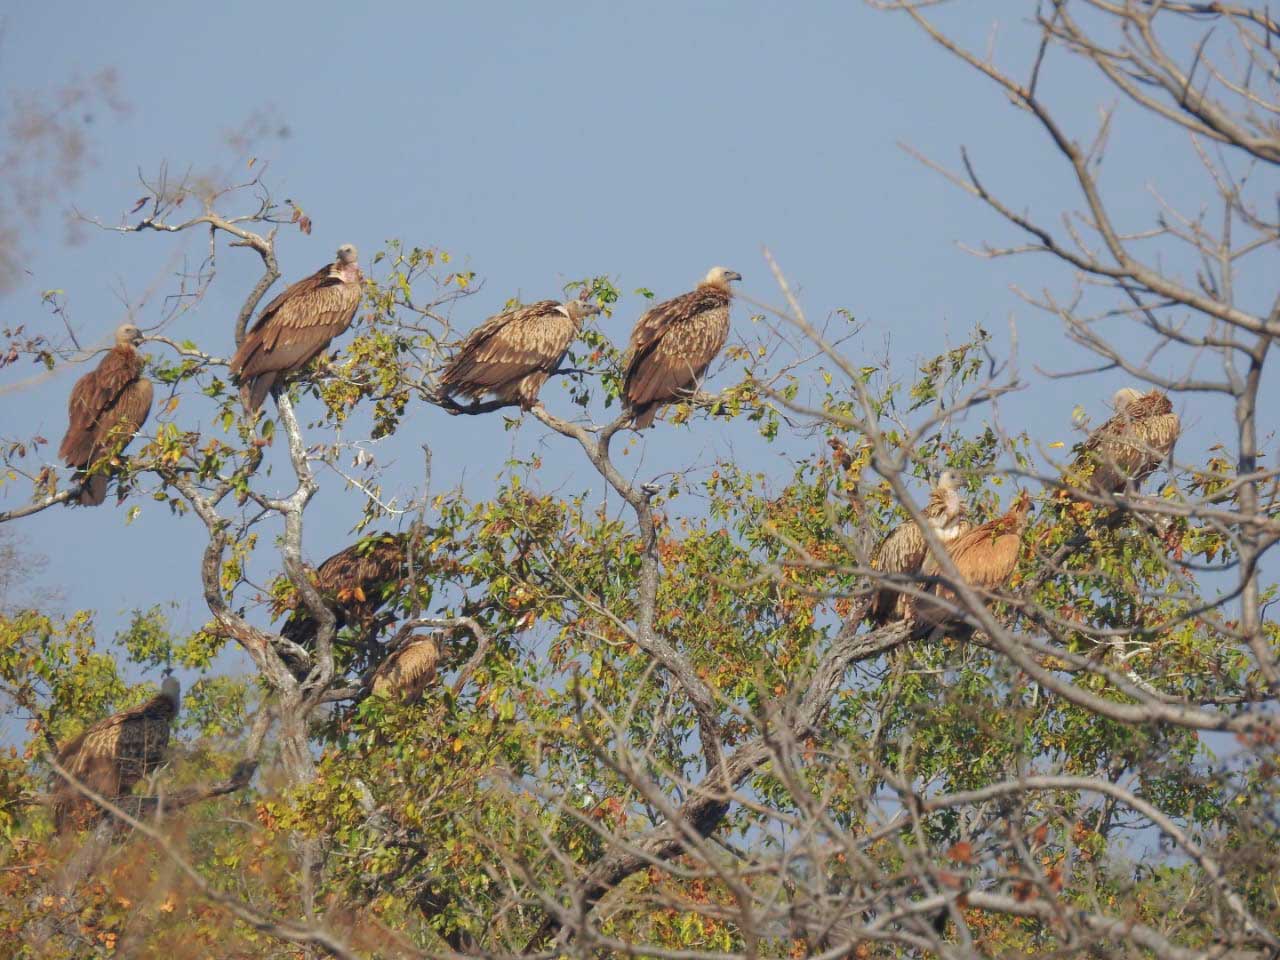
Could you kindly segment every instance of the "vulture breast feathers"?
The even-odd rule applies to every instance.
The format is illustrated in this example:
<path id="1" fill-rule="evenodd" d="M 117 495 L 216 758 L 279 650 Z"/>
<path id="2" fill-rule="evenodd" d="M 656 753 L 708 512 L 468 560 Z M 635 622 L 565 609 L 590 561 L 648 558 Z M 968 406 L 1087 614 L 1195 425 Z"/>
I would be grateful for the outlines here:
<path id="1" fill-rule="evenodd" d="M 1116 413 L 1086 440 L 1072 467 L 1072 473 L 1079 477 L 1087 476 L 1083 483 L 1086 488 L 1096 493 L 1121 493 L 1131 480 L 1136 487 L 1170 456 L 1180 433 L 1180 422 L 1167 395 L 1157 389 L 1144 394 L 1132 388 L 1124 388 L 1116 393 L 1113 403 Z"/>
<path id="2" fill-rule="evenodd" d="M 231 372 L 241 385 L 242 401 L 248 414 L 256 413 L 272 388 L 326 350 L 332 340 L 347 330 L 360 303 L 363 275 L 359 267 L 356 247 L 345 243 L 337 252 L 335 261 L 308 277 L 293 284 L 269 303 L 240 345 L 230 363 Z"/>
<path id="3" fill-rule="evenodd" d="M 729 311 L 732 294 L 729 282 L 741 279 L 740 273 L 716 266 L 694 290 L 654 306 L 638 320 L 632 332 L 625 364 L 623 399 L 628 410 L 632 412 L 636 430 L 650 426 L 661 406 L 690 396 L 726 342 L 729 330 Z"/>
<path id="4" fill-rule="evenodd" d="M 114 347 L 102 358 L 97 367 L 79 379 L 74 386 L 69 400 L 69 425 L 59 450 L 60 459 L 76 470 L 81 483 L 80 502 L 86 505 L 99 505 L 106 499 L 107 476 L 103 466 L 95 466 L 119 453 L 143 426 L 149 414 L 153 397 L 153 383 L 143 375 L 144 360 L 135 345 L 141 341 L 141 332 L 133 324 L 124 324 L 116 330 Z"/>
<path id="5" fill-rule="evenodd" d="M 579 300 L 563 302 L 545 300 L 504 312 L 486 321 L 470 333 L 446 366 L 440 378 L 440 391 L 443 396 L 459 395 L 477 400 L 489 393 L 505 401 L 517 401 L 526 409 L 536 404 L 541 387 L 558 367 L 587 316 L 599 312 L 599 306 Z"/>
<path id="6" fill-rule="evenodd" d="M 947 546 L 947 551 L 963 579 L 971 586 L 981 591 L 994 591 L 1004 586 L 1015 570 L 1022 546 L 1022 539 L 1031 509 L 1030 495 L 1024 491 L 1015 500 L 1006 514 L 981 525 L 958 537 Z M 913 604 L 918 618 L 935 625 L 946 621 L 948 615 L 939 605 L 918 599 Z M 920 567 L 923 576 L 939 576 L 942 569 L 930 553 Z M 935 589 L 936 595 L 954 601 L 955 592 L 939 584 Z"/>
<path id="7" fill-rule="evenodd" d="M 928 547 L 921 529 L 914 521 L 909 520 L 895 527 L 878 546 L 871 560 L 871 568 L 888 574 L 910 575 L 918 573 L 928 553 Z M 971 530 L 972 526 L 966 518 L 965 508 L 957 490 L 954 475 L 949 471 L 943 471 L 922 514 L 945 545 Z M 877 626 L 907 616 L 907 596 L 889 588 L 881 588 L 875 594 L 868 615 Z"/>
<path id="8" fill-rule="evenodd" d="M 166 676 L 159 694 L 139 706 L 117 713 L 94 724 L 61 748 L 58 755 L 59 765 L 88 788 L 109 801 L 128 795 L 138 782 L 155 771 L 164 761 L 172 723 L 179 709 L 180 689 L 176 678 Z M 56 774 L 53 795 L 54 820 L 59 833 L 82 829 L 99 819 L 102 813 L 101 808 Z"/>

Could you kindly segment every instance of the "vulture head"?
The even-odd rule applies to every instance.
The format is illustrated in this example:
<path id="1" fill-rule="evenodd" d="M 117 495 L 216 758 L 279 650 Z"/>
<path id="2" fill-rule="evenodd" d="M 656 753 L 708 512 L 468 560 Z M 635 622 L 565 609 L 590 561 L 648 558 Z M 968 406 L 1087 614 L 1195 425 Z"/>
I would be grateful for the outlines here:
<path id="1" fill-rule="evenodd" d="M 703 285 L 729 289 L 729 281 L 739 281 L 743 278 L 740 273 L 722 266 L 716 266 L 710 269 L 703 280 Z"/>
<path id="2" fill-rule="evenodd" d="M 357 249 L 353 244 L 345 243 L 338 248 L 335 255 L 335 261 L 331 270 L 333 274 L 342 277 L 343 281 L 350 282 L 357 281 L 362 278 L 362 273 L 359 267 Z"/>
<path id="3" fill-rule="evenodd" d="M 572 299 L 561 304 L 561 311 L 570 319 L 579 323 L 588 316 L 599 314 L 602 308 L 599 304 L 579 299 Z"/>
<path id="4" fill-rule="evenodd" d="M 1015 499 L 1012 504 L 1008 515 L 1014 519 L 1020 526 L 1025 523 L 1028 516 L 1032 511 L 1031 497 L 1029 491 L 1023 490 Z"/>
<path id="5" fill-rule="evenodd" d="M 171 675 L 166 675 L 162 681 L 160 693 L 173 704 L 175 711 L 180 707 L 181 697 L 179 680 Z"/>
<path id="6" fill-rule="evenodd" d="M 1118 390 L 1114 395 L 1112 401 L 1112 405 L 1116 412 L 1121 412 L 1131 403 L 1143 396 L 1142 392 L 1132 387 L 1125 387 Z"/>
<path id="7" fill-rule="evenodd" d="M 131 323 L 127 323 L 119 325 L 114 333 L 115 344 L 118 346 L 135 346 L 141 343 L 143 339 L 142 331 L 135 325 Z"/>

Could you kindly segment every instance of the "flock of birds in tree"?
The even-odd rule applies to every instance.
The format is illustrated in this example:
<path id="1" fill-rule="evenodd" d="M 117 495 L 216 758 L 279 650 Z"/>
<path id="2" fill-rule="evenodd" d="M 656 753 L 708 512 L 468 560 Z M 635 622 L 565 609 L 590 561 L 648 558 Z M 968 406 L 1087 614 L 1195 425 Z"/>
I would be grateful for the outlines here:
<path id="1" fill-rule="evenodd" d="M 635 324 L 624 361 L 623 402 L 636 430 L 650 427 L 662 406 L 690 398 L 728 338 L 734 271 L 715 266 L 695 289 L 651 307 Z M 363 279 L 354 245 L 344 244 L 331 264 L 290 286 L 265 307 L 229 362 L 247 414 L 254 415 L 267 397 L 319 356 L 350 326 L 362 297 Z M 531 409 L 547 379 L 556 372 L 587 317 L 599 311 L 598 306 L 577 298 L 563 302 L 546 300 L 504 311 L 481 324 L 463 340 L 438 377 L 438 397 L 495 398 Z M 69 426 L 58 455 L 77 473 L 80 504 L 101 505 L 116 458 L 146 422 L 154 393 L 137 346 L 143 339 L 137 327 L 127 323 L 116 330 L 115 345 L 73 388 L 69 406 Z M 59 750 L 58 764 L 96 793 L 109 799 L 122 797 L 161 764 L 179 702 L 178 682 L 169 675 L 156 698 L 97 722 Z M 1072 484 L 1097 496 L 1133 490 L 1171 454 L 1181 426 L 1166 394 L 1124 388 L 1113 397 L 1114 414 L 1083 443 L 1068 475 Z M 940 475 L 922 515 L 967 584 L 980 591 L 996 591 L 1007 583 L 1016 566 L 1031 507 L 1029 493 L 1019 494 L 1006 514 L 975 527 L 969 520 L 953 473 Z M 355 627 L 367 646 L 385 623 L 377 613 L 408 575 L 408 542 L 406 534 L 386 534 L 348 546 L 315 570 L 315 586 L 333 607 L 339 628 Z M 933 627 L 947 622 L 955 593 L 940 580 L 941 569 L 919 526 L 909 519 L 890 531 L 870 561 L 883 583 L 871 598 L 868 617 L 876 625 L 908 619 Z M 380 664 L 370 680 L 373 693 L 415 701 L 435 677 L 442 652 L 435 636 L 414 636 Z M 80 829 L 98 817 L 97 806 L 65 782 L 55 789 L 54 812 L 58 830 Z M 318 629 L 310 614 L 295 608 L 280 633 L 305 649 Z M 305 677 L 305 663 L 289 666 Z"/>

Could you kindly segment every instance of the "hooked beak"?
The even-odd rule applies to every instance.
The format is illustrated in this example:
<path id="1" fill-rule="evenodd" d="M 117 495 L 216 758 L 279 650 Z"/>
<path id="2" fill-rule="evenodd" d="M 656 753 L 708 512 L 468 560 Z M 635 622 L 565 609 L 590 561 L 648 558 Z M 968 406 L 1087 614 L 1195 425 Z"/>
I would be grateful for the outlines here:
<path id="1" fill-rule="evenodd" d="M 725 279 L 728 281 L 742 281 L 742 275 L 735 271 L 728 271 L 725 275 Z"/>

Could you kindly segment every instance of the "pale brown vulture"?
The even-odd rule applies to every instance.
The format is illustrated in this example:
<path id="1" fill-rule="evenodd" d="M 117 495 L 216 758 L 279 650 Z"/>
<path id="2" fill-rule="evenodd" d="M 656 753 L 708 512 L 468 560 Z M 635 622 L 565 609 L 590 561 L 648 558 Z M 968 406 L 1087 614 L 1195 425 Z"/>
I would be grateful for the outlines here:
<path id="1" fill-rule="evenodd" d="M 533 406 L 544 383 L 557 368 L 587 317 L 600 311 L 598 305 L 575 299 L 563 303 L 547 300 L 506 311 L 487 320 L 469 334 L 446 366 L 440 378 L 440 394 L 446 397 L 457 395 L 476 399 L 490 393 L 505 401 L 518 401 L 525 410 Z"/>
<path id="2" fill-rule="evenodd" d="M 632 414 L 635 430 L 644 429 L 651 425 L 661 405 L 691 397 L 710 364 L 724 346 L 729 332 L 729 311 L 732 294 L 729 282 L 741 279 L 741 274 L 723 267 L 714 267 L 694 290 L 654 306 L 638 320 L 632 332 L 624 367 L 623 403 Z"/>
<path id="3" fill-rule="evenodd" d="M 108 351 L 96 368 L 79 379 L 74 386 L 69 400 L 69 425 L 59 450 L 59 457 L 70 467 L 74 468 L 80 484 L 79 503 L 86 505 L 99 505 L 105 501 L 109 461 L 123 450 L 145 423 L 152 405 L 153 385 L 143 374 L 144 358 L 134 346 L 143 339 L 140 330 L 132 324 L 124 324 L 116 329 L 114 347 Z"/>
<path id="4" fill-rule="evenodd" d="M 1131 481 L 1135 489 L 1171 455 L 1180 433 L 1180 422 L 1167 395 L 1156 389 L 1144 394 L 1134 388 L 1123 388 L 1114 395 L 1113 404 L 1116 413 L 1088 437 L 1072 465 L 1070 480 L 1093 493 L 1120 494 Z"/>
<path id="5" fill-rule="evenodd" d="M 163 680 L 160 693 L 141 705 L 115 714 L 92 725 L 61 748 L 57 758 L 60 766 L 84 785 L 105 799 L 115 801 L 128 795 L 138 782 L 155 771 L 164 761 L 172 724 L 180 706 L 180 687 L 176 678 L 169 676 Z M 61 833 L 84 829 L 102 817 L 103 810 L 55 773 L 53 809 L 56 828 Z"/>
<path id="6" fill-rule="evenodd" d="M 327 349 L 331 341 L 349 328 L 361 299 L 363 274 L 359 267 L 357 250 L 352 244 L 345 244 L 338 249 L 335 260 L 312 275 L 293 284 L 269 303 L 242 342 L 230 362 L 231 373 L 241 386 L 241 400 L 250 415 L 257 411 L 268 394 L 288 376 L 300 370 Z"/>
<path id="7" fill-rule="evenodd" d="M 921 530 L 914 521 L 908 520 L 895 527 L 878 546 L 870 562 L 873 569 L 893 574 L 910 575 L 918 573 L 928 553 L 927 543 Z M 972 524 L 967 520 L 965 506 L 958 493 L 954 476 L 950 471 L 944 471 L 939 477 L 923 513 L 931 528 L 945 545 L 972 529 Z M 874 624 L 881 625 L 907 616 L 908 596 L 882 586 L 876 593 L 868 615 Z"/>
<path id="8" fill-rule="evenodd" d="M 1023 490 L 1004 515 L 983 524 L 958 537 L 947 546 L 947 551 L 965 581 L 980 592 L 997 590 L 1005 585 L 1015 570 L 1022 546 L 1022 535 L 1026 528 L 1031 508 L 1030 494 Z M 921 598 L 914 598 L 907 604 L 915 619 L 933 625 L 945 622 L 950 616 L 940 605 Z M 941 569 L 931 552 L 921 565 L 921 576 L 941 576 Z M 939 583 L 933 591 L 937 596 L 955 602 L 955 593 Z"/>
<path id="9" fill-rule="evenodd" d="M 376 695 L 399 698 L 403 703 L 414 703 L 421 698 L 429 684 L 435 679 L 441 654 L 439 642 L 435 636 L 424 634 L 412 637 L 402 646 L 384 660 L 376 670 L 372 680 L 372 692 Z"/>

